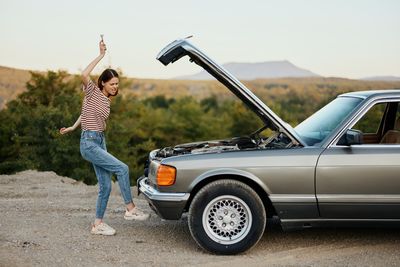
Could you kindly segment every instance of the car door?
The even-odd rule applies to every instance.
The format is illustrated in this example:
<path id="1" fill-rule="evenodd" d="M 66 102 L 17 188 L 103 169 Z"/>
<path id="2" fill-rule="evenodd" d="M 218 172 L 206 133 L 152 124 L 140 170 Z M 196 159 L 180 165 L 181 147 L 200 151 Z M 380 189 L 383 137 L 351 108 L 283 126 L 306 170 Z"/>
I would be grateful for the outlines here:
<path id="1" fill-rule="evenodd" d="M 394 129 L 395 121 L 400 117 L 398 99 L 392 100 L 376 101 L 360 115 L 360 119 L 355 118 L 348 129 L 344 129 L 343 134 L 349 129 L 362 131 L 365 138 L 363 144 L 349 145 L 340 145 L 339 138 L 321 154 L 316 169 L 316 193 L 321 217 L 329 219 L 400 219 L 400 143 L 379 143 L 385 133 Z"/>

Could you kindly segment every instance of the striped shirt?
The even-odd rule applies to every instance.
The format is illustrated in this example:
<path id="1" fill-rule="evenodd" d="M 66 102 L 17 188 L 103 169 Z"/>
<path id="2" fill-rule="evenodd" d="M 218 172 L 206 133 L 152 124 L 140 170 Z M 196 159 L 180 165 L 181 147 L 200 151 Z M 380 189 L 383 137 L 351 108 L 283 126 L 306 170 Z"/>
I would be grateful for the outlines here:
<path id="1" fill-rule="evenodd" d="M 110 99 L 104 95 L 98 86 L 97 86 L 91 79 L 83 89 L 85 93 L 81 114 L 81 126 L 82 130 L 87 130 L 103 132 L 106 128 L 106 121 L 110 113 Z"/>

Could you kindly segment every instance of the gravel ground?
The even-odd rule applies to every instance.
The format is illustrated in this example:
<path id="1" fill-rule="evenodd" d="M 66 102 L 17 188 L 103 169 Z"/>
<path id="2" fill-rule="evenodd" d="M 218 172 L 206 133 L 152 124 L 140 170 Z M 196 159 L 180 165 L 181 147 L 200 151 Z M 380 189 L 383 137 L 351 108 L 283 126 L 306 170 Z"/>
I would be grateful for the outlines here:
<path id="1" fill-rule="evenodd" d="M 151 213 L 150 219 L 144 222 L 126 221 L 123 218 L 124 207 L 118 186 L 114 184 L 108 207 L 105 221 L 116 229 L 117 234 L 111 237 L 95 236 L 89 233 L 91 223 L 94 218 L 97 187 L 85 185 L 66 177 L 61 177 L 52 172 L 25 171 L 14 175 L 0 175 L 0 266 L 178 266 L 299 266 L 400 266 L 400 229 L 314 229 L 285 233 L 276 225 L 270 224 L 261 240 L 251 251 L 235 256 L 219 256 L 210 254 L 200 249 L 191 238 L 185 216 L 179 221 L 162 221 L 148 206 L 142 196 L 135 199 L 135 203 L 143 209 Z M 136 187 L 131 190 L 136 193 Z"/>

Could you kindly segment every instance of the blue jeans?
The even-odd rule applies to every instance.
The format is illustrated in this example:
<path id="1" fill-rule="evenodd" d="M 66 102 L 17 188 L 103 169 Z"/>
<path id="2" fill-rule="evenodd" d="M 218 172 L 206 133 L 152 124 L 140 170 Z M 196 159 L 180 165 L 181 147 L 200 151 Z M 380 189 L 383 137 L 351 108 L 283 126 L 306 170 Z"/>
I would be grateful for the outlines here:
<path id="1" fill-rule="evenodd" d="M 126 205 L 132 202 L 132 199 L 129 176 L 129 169 L 127 165 L 119 160 L 109 153 L 107 152 L 104 134 L 103 132 L 91 131 L 82 131 L 80 143 L 80 151 L 83 158 L 92 163 L 96 174 L 99 186 L 98 198 L 96 205 L 96 219 L 103 219 L 111 190 L 111 175 L 116 174 L 122 197 Z"/>

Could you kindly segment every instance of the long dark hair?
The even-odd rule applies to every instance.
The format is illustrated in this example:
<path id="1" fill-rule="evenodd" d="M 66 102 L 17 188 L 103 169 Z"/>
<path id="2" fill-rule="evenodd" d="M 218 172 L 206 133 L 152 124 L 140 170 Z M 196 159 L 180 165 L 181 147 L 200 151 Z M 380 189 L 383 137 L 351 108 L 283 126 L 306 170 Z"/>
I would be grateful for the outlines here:
<path id="1" fill-rule="evenodd" d="M 113 69 L 105 69 L 99 77 L 98 80 L 98 86 L 102 91 L 103 87 L 102 83 L 104 83 L 110 81 L 113 77 L 119 78 L 118 72 Z"/>

